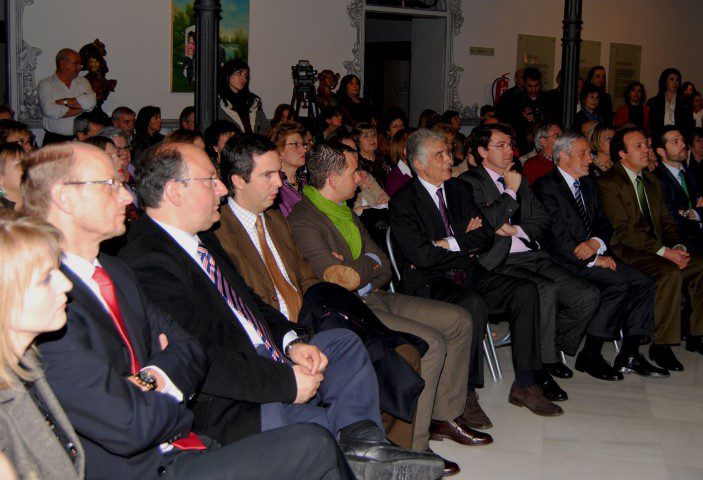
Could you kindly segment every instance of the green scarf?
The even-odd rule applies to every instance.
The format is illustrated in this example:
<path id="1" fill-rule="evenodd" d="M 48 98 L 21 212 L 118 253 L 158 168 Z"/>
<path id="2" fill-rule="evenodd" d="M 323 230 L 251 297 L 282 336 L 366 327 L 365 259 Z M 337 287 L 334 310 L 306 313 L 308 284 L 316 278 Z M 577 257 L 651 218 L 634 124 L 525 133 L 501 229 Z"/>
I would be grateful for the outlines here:
<path id="1" fill-rule="evenodd" d="M 311 186 L 303 186 L 303 193 L 311 202 L 315 207 L 328 217 L 340 233 L 349 247 L 355 261 L 361 255 L 362 243 L 361 234 L 354 220 L 354 215 L 352 211 L 346 204 L 338 205 L 324 197 L 317 189 Z"/>

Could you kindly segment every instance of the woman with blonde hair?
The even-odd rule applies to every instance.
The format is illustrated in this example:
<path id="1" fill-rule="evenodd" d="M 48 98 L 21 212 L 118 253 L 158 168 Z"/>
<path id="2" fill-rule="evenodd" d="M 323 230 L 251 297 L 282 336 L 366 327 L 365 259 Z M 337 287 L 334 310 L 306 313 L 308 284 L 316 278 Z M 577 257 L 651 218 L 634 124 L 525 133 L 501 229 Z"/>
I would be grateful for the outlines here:
<path id="1" fill-rule="evenodd" d="M 22 172 L 21 164 L 26 155 L 24 149 L 19 145 L 12 143 L 0 144 L 0 207 L 10 210 L 18 210 L 22 205 L 22 196 L 20 190 L 20 183 Z"/>
<path id="2" fill-rule="evenodd" d="M 592 162 L 589 168 L 591 176 L 595 178 L 599 177 L 607 171 L 613 166 L 613 162 L 610 156 L 610 143 L 616 131 L 610 126 L 599 122 L 593 129 L 589 137 L 588 137 L 592 152 Z"/>
<path id="3" fill-rule="evenodd" d="M 302 189 L 306 182 L 304 168 L 309 144 L 303 137 L 305 130 L 300 123 L 282 123 L 275 126 L 270 133 L 270 139 L 275 145 L 281 161 L 281 168 L 280 173 L 282 182 L 282 186 L 279 191 L 277 206 L 282 215 L 287 217 L 293 208 L 302 198 Z"/>
<path id="4" fill-rule="evenodd" d="M 66 293 L 72 288 L 72 284 L 59 269 L 60 253 L 59 243 L 60 233 L 46 222 L 29 217 L 19 217 L 15 212 L 3 212 L 0 216 L 0 433 L 0 452 L 6 456 L 14 467 L 19 478 L 41 478 L 84 479 L 85 457 L 77 436 L 46 381 L 33 342 L 39 334 L 60 330 L 66 323 Z"/>

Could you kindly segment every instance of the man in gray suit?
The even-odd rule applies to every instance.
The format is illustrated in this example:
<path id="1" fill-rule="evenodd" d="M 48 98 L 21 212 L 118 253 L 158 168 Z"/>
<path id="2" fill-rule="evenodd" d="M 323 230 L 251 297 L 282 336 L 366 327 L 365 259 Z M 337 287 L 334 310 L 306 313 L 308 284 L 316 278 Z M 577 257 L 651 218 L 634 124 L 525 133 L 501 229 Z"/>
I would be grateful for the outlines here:
<path id="1" fill-rule="evenodd" d="M 475 202 L 496 233 L 493 247 L 477 260 L 484 268 L 508 275 L 530 280 L 537 285 L 540 299 L 540 330 L 543 370 L 538 381 L 546 397 L 551 400 L 564 400 L 568 397 L 558 386 L 549 374 L 564 378 L 572 377 L 572 372 L 559 361 L 559 349 L 570 355 L 575 354 L 585 331 L 600 302 L 599 290 L 587 282 L 572 275 L 555 263 L 547 252 L 541 249 L 540 241 L 550 227 L 550 218 L 530 189 L 526 180 L 518 173 L 513 170 L 513 145 L 511 128 L 503 124 L 493 124 L 476 129 L 471 147 L 475 158 L 482 161 L 478 168 L 465 173 L 460 178 L 471 185 Z"/>

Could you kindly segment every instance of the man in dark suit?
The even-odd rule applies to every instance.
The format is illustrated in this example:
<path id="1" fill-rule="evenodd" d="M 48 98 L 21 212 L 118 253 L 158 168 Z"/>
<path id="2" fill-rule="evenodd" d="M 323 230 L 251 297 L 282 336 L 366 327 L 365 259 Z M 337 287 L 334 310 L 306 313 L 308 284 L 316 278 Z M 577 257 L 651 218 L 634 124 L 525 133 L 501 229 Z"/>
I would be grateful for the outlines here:
<path id="1" fill-rule="evenodd" d="M 247 435 L 301 422 L 318 423 L 336 436 L 356 472 L 375 470 L 386 479 L 405 471 L 426 479 L 442 473 L 443 462 L 434 455 L 406 451 L 385 442 L 381 424 L 377 380 L 368 355 L 358 336 L 346 329 L 334 329 L 318 333 L 307 343 L 294 332 L 295 325 L 249 290 L 213 233 L 207 231 L 219 218 L 220 199 L 227 191 L 203 149 L 187 144 L 168 144 L 155 147 L 146 153 L 137 172 L 137 191 L 147 215 L 131 226 L 127 245 L 119 254 L 134 270 L 141 286 L 153 301 L 202 344 L 211 364 L 194 408 L 196 428 L 225 444 Z"/>
<path id="2" fill-rule="evenodd" d="M 653 147 L 660 161 L 655 169 L 654 173 L 660 181 L 663 200 L 670 215 L 675 221 L 678 232 L 689 253 L 700 255 L 703 251 L 703 231 L 701 227 L 701 220 L 703 216 L 703 199 L 698 181 L 693 169 L 684 168 L 688 152 L 684 137 L 676 127 L 664 127 L 661 133 L 653 135 Z"/>
<path id="3" fill-rule="evenodd" d="M 587 280 L 601 290 L 601 302 L 588 327 L 585 345 L 577 357 L 576 368 L 602 380 L 623 380 L 622 374 L 632 371 L 645 376 L 668 376 L 668 371 L 652 366 L 639 352 L 639 344 L 647 342 L 651 335 L 654 301 L 654 283 L 652 279 L 617 260 L 608 250 L 612 228 L 598 201 L 596 187 L 588 175 L 591 160 L 589 143 L 583 135 L 566 132 L 555 141 L 554 152 L 557 168 L 534 184 L 534 190 L 552 220 L 550 230 L 545 240 L 552 257 L 569 272 Z M 611 368 L 601 353 L 604 341 L 617 339 L 620 327 L 623 331 L 623 345 Z"/>
<path id="4" fill-rule="evenodd" d="M 531 190 L 525 178 L 512 170 L 511 129 L 502 123 L 481 127 L 473 132 L 472 150 L 475 158 L 481 159 L 481 166 L 459 177 L 471 185 L 474 199 L 495 234 L 494 244 L 489 251 L 479 256 L 478 262 L 486 269 L 510 276 L 528 280 L 536 285 L 540 295 L 540 333 L 542 361 L 545 372 L 538 375 L 538 382 L 547 397 L 552 400 L 564 400 L 567 396 L 556 384 L 550 375 L 568 379 L 573 373 L 560 360 L 559 351 L 575 355 L 584 333 L 600 302 L 599 291 L 586 281 L 571 274 L 556 263 L 540 244 L 550 227 L 551 219 Z"/>
<path id="5" fill-rule="evenodd" d="M 323 478 L 331 468 L 343 478 L 350 478 L 351 474 L 332 437 L 321 428 L 310 431 L 307 427 L 273 431 L 220 448 L 216 441 L 190 433 L 194 416 L 186 405 L 203 380 L 208 364 L 205 354 L 197 342 L 151 302 L 139 287 L 131 270 L 116 258 L 98 254 L 100 242 L 124 233 L 125 207 L 131 200 L 108 156 L 97 148 L 82 143 L 52 145 L 35 152 L 26 165 L 23 188 L 28 212 L 45 218 L 62 232 L 64 252 L 62 270 L 75 286 L 69 296 L 66 328 L 40 339 L 39 345 L 47 380 L 79 436 L 86 453 L 86 479 L 133 478 L 155 479 L 160 476 L 177 479 L 290 477 L 298 475 Z M 322 454 L 320 461 L 303 457 Z"/>
<path id="6" fill-rule="evenodd" d="M 644 134 L 639 129 L 627 128 L 616 133 L 610 144 L 611 157 L 615 162 L 615 166 L 598 179 L 597 184 L 600 202 L 613 228 L 611 248 L 615 255 L 625 263 L 654 278 L 655 282 L 654 318 L 653 341 L 649 353 L 651 359 L 664 369 L 682 371 L 684 367 L 675 357 L 670 345 L 678 345 L 681 340 L 681 301 L 682 287 L 686 286 L 691 300 L 690 331 L 686 346 L 703 354 L 703 347 L 700 340 L 703 333 L 703 260 L 687 252 L 679 237 L 674 220 L 668 212 L 663 201 L 659 180 L 647 170 L 647 148 Z"/>
<path id="7" fill-rule="evenodd" d="M 398 246 L 403 285 L 406 293 L 432 298 L 460 305 L 471 312 L 474 327 L 470 352 L 470 366 L 469 381 L 474 387 L 481 384 L 482 365 L 479 346 L 484 336 L 488 309 L 506 309 L 511 326 L 513 360 L 515 367 L 515 381 L 512 385 L 509 400 L 513 404 L 524 406 L 541 415 L 560 415 L 564 410 L 545 398 L 535 381 L 535 373 L 542 370 L 539 342 L 539 307 L 537 289 L 532 282 L 491 272 L 476 264 L 477 257 L 490 250 L 493 244 L 494 232 L 473 200 L 470 186 L 464 182 L 451 178 L 451 152 L 443 136 L 425 129 L 420 129 L 409 137 L 406 154 L 417 176 L 393 197 L 389 205 L 393 237 Z"/>

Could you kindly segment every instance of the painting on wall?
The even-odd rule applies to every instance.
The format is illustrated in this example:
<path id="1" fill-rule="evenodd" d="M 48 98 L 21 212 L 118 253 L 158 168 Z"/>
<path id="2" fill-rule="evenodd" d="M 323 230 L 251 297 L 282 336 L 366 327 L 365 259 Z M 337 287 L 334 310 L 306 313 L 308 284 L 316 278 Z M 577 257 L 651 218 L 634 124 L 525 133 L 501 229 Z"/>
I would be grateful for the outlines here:
<path id="1" fill-rule="evenodd" d="M 195 25 L 194 0 L 171 0 L 171 37 L 172 41 L 171 64 L 171 92 L 194 93 L 196 44 Z M 249 11 L 249 0 L 220 0 L 222 9 L 219 30 L 219 62 L 221 66 L 226 61 L 236 57 L 247 59 L 248 55 Z"/>

